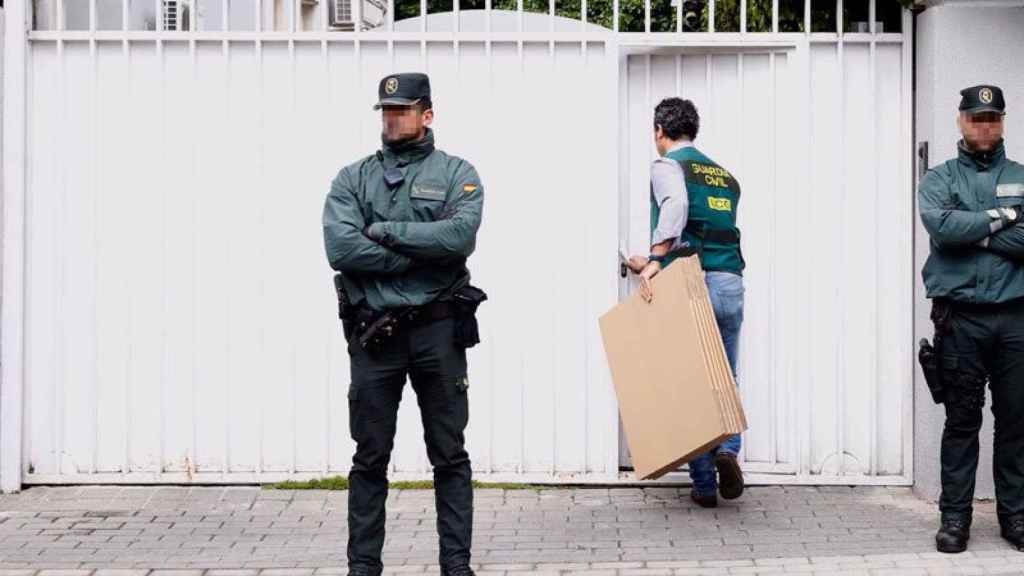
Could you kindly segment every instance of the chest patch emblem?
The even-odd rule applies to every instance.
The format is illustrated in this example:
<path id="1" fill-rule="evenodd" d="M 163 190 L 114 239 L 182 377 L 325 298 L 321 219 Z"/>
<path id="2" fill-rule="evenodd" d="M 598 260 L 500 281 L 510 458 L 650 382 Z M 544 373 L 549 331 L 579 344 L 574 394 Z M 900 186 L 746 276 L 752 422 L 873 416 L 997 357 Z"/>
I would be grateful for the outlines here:
<path id="1" fill-rule="evenodd" d="M 417 183 L 412 186 L 412 191 L 410 197 L 414 199 L 419 199 L 441 201 L 445 200 L 446 196 L 445 190 L 441 187 L 437 185 L 426 183 Z"/>
<path id="2" fill-rule="evenodd" d="M 732 203 L 730 198 L 724 198 L 708 197 L 709 208 L 713 210 L 731 212 L 732 210 Z"/>

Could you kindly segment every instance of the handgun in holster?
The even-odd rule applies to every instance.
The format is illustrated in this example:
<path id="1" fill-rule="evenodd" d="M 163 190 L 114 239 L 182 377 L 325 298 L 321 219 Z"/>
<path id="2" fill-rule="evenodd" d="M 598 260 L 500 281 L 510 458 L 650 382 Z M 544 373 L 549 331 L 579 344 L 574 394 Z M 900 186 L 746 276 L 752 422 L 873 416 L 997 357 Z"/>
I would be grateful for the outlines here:
<path id="1" fill-rule="evenodd" d="M 948 301 L 936 299 L 933 303 L 931 316 L 935 329 L 933 340 L 934 344 L 929 343 L 927 339 L 922 339 L 919 344 L 918 358 L 927 384 L 934 402 L 941 405 L 945 399 L 945 359 L 943 353 L 943 341 L 949 330 L 952 307 Z"/>
<path id="2" fill-rule="evenodd" d="M 358 345 L 369 354 L 375 354 L 383 349 L 384 345 L 396 335 L 399 329 L 399 324 L 407 313 L 404 309 L 396 311 L 386 311 L 372 319 L 360 320 L 358 327 Z"/>

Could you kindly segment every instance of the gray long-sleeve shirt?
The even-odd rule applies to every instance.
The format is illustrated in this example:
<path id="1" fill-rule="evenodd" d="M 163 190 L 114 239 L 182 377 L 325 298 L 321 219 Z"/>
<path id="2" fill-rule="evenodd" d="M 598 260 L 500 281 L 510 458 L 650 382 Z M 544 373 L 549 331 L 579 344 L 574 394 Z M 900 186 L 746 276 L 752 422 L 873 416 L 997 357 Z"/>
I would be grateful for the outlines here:
<path id="1" fill-rule="evenodd" d="M 656 226 L 652 234 L 651 245 L 660 244 L 670 239 L 674 240 L 673 247 L 677 244 L 688 219 L 688 196 L 682 168 L 678 162 L 668 157 L 659 157 L 651 163 L 651 173 L 652 191 L 655 201 L 660 208 L 660 215 Z M 677 145 L 668 151 L 670 152 L 687 147 L 693 147 L 689 142 Z"/>

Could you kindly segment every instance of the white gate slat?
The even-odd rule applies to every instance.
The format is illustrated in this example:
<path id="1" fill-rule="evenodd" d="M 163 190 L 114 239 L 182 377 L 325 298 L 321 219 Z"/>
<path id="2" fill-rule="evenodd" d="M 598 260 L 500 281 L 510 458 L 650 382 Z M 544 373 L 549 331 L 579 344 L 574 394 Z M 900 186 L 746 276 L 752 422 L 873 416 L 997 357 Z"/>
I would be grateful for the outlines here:
<path id="1" fill-rule="evenodd" d="M 262 161 L 261 128 L 263 117 L 261 94 L 262 85 L 257 48 L 249 43 L 230 44 L 229 63 L 230 68 L 226 98 L 227 137 L 229 142 L 225 151 L 228 182 L 218 193 L 224 195 L 231 208 L 227 271 L 232 283 L 225 311 L 230 332 L 226 389 L 227 405 L 226 437 L 228 460 L 225 464 L 229 471 L 254 472 L 260 467 L 260 418 L 262 407 L 259 391 L 263 376 L 260 359 L 266 357 L 264 319 L 267 312 L 262 295 L 267 275 L 286 272 L 267 269 L 263 262 L 265 245 L 273 240 L 272 228 L 265 226 L 268 191 L 262 179 Z"/>
<path id="2" fill-rule="evenodd" d="M 54 88 L 60 81 L 59 51 L 55 44 L 33 47 L 28 102 L 36 103 L 29 114 L 27 130 L 36 153 L 28 156 L 30 164 L 27 175 L 28 189 L 39 192 L 25 195 L 26 210 L 30 224 L 26 226 L 26 282 L 32 289 L 25 290 L 25 356 L 25 375 L 26 431 L 29 436 L 26 446 L 27 469 L 45 473 L 58 473 L 57 454 L 57 438 L 54 430 L 58 359 L 55 354 L 55 335 L 59 334 L 56 304 L 57 292 L 56 226 L 59 213 L 60 174 L 59 170 L 61 149 L 59 135 L 61 96 Z"/>
<path id="3" fill-rule="evenodd" d="M 596 189 L 587 188 L 584 180 L 576 177 L 580 170 L 562 168 L 557 174 L 557 187 L 547 188 L 552 198 L 552 209 L 559 219 L 555 224 L 564 241 L 563 248 L 578 257 L 562 260 L 562 270 L 551 275 L 556 294 L 551 312 L 555 321 L 553 345 L 555 368 L 551 384 L 555 392 L 556 409 L 553 471 L 564 473 L 582 473 L 586 466 L 585 434 L 586 430 L 586 411 L 580 408 L 586 406 L 586 340 L 583 333 L 586 322 L 585 289 L 580 289 L 580 283 L 586 276 L 585 262 L 587 217 L 572 217 L 580 208 L 598 204 L 600 199 L 590 199 Z M 582 94 L 600 94 L 594 86 L 595 77 L 586 78 L 584 57 L 578 44 L 556 44 L 545 72 L 550 75 L 554 91 L 567 94 L 580 89 Z M 549 105 L 554 124 L 567 134 L 586 134 L 593 119 L 603 117 L 603 103 L 597 98 L 583 100 L 575 113 L 570 114 Z M 553 157 L 560 158 L 564 166 L 573 166 L 587 170 L 594 163 L 592 145 L 566 146 L 564 140 L 553 137 Z"/>
<path id="4" fill-rule="evenodd" d="M 264 364 L 261 440 L 261 470 L 283 472 L 292 469 L 295 441 L 296 349 L 294 335 L 298 329 L 309 329 L 296 323 L 291 286 L 292 263 L 296 257 L 291 241 L 292 211 L 298 191 L 294 179 L 295 166 L 293 152 L 298 134 L 291 119 L 293 83 L 292 65 L 288 43 L 278 42 L 263 44 L 262 61 L 264 100 L 264 119 L 263 130 L 265 178 L 265 224 L 263 232 L 266 236 L 264 266 L 265 286 L 262 309 L 266 315 L 264 338 Z"/>
<path id="5" fill-rule="evenodd" d="M 128 332 L 130 291 L 127 283 L 129 243 L 126 239 L 126 213 L 124 203 L 131 191 L 126 162 L 131 147 L 130 126 L 126 113 L 130 106 L 129 45 L 120 43 L 99 45 L 98 76 L 104 79 L 99 88 L 99 123 L 103 128 L 100 133 L 99 184 L 97 215 L 98 238 L 97 243 L 97 388 L 97 470 L 104 472 L 127 472 L 129 432 Z M 42 194 L 46 188 L 33 186 Z M 39 224 L 30 216 L 32 226 Z M 36 384 L 32 390 L 40 389 Z"/>
<path id="6" fill-rule="evenodd" d="M 126 157 L 125 168 L 129 193 L 118 208 L 119 217 L 125 219 L 122 241 L 128 244 L 126 268 L 123 272 L 128 287 L 129 327 L 128 334 L 129 370 L 129 465 L 132 472 L 160 473 L 163 370 L 162 348 L 163 316 L 163 272 L 161 262 L 164 229 L 161 166 L 162 113 L 160 107 L 162 96 L 161 68 L 157 46 L 149 44 L 130 47 L 130 101 L 126 111 L 131 146 Z"/>
<path id="7" fill-rule="evenodd" d="M 298 469 L 313 472 L 324 469 L 325 438 L 321 431 L 326 427 L 325 412 L 321 409 L 327 395 L 327 350 L 324 345 L 329 331 L 335 327 L 335 305 L 330 275 L 324 264 L 322 231 L 314 224 L 320 220 L 324 198 L 322 182 L 330 177 L 333 162 L 326 155 L 332 139 L 323 122 L 329 114 L 327 83 L 322 62 L 322 48 L 320 43 L 299 43 L 295 48 L 296 83 L 296 122 L 300 141 L 307 144 L 297 150 L 295 165 L 306 165 L 310 168 L 294 174 L 293 217 L 289 228 L 296 230 L 293 256 L 296 267 L 290 288 L 297 314 L 297 323 L 294 335 L 297 341 L 296 380 L 297 384 L 296 461 Z"/>
<path id="8" fill-rule="evenodd" d="M 880 321 L 875 351 L 878 361 L 877 404 L 879 429 L 877 434 L 878 474 L 905 474 L 904 463 L 911 459 L 905 447 L 905 428 L 912 425 L 912 416 L 905 411 L 910 407 L 905 383 L 912 381 L 912 340 L 904 336 L 912 332 L 911 317 L 905 312 L 913 307 L 907 279 L 912 273 L 913 263 L 910 254 L 903 254 L 899 247 L 909 244 L 908 233 L 914 223 L 913 196 L 905 194 L 905 182 L 911 169 L 904 158 L 908 154 L 901 123 L 893 120 L 902 117 L 904 104 L 909 88 L 901 81 L 906 73 L 901 46 L 881 46 L 877 47 L 876 111 L 877 133 L 877 205 L 885 208 L 877 214 L 880 241 L 876 245 L 876 261 L 888 271 L 878 275 L 878 317 Z"/>
<path id="9" fill-rule="evenodd" d="M 871 472 L 873 449 L 871 445 L 877 398 L 876 388 L 878 379 L 874 341 L 878 332 L 877 303 L 878 267 L 888 265 L 876 259 L 878 202 L 875 197 L 874 138 L 872 127 L 870 64 L 870 46 L 847 45 L 844 49 L 844 167 L 843 184 L 834 187 L 842 196 L 842 260 L 845 264 L 843 273 L 847 280 L 843 287 L 844 340 L 842 369 L 845 375 L 845 387 L 840 401 L 843 407 L 843 448 L 847 457 L 843 472 L 847 474 L 867 474 Z"/>
<path id="10" fill-rule="evenodd" d="M 532 278 L 532 282 L 519 284 L 520 317 L 523 325 L 515 333 L 520 340 L 505 343 L 521 350 L 523 365 L 523 416 L 527 421 L 525 427 L 522 465 L 527 472 L 551 472 L 554 465 L 557 390 L 554 386 L 555 348 L 559 345 L 554 339 L 554 322 L 551 305 L 556 296 L 554 283 L 561 277 L 554 263 L 561 267 L 560 259 L 536 257 L 550 253 L 550 243 L 544 241 L 544 237 L 563 239 L 559 231 L 563 217 L 545 208 L 561 185 L 560 176 L 565 173 L 558 161 L 557 139 L 540 137 L 532 130 L 523 130 L 516 134 L 518 142 L 528 142 L 532 145 L 522 148 L 520 160 L 522 166 L 529 166 L 532 173 L 542 175 L 546 181 L 539 182 L 517 177 L 515 194 L 519 204 L 521 222 L 530 222 L 533 233 L 520 235 L 520 244 L 525 256 L 511 270 L 519 270 Z M 522 109 L 531 111 L 538 126 L 558 126 L 558 119 L 553 113 L 545 90 L 530 89 L 535 86 L 557 86 L 549 67 L 549 47 L 547 43 L 527 43 L 522 46 L 523 81 L 518 90 Z"/>
<path id="11" fill-rule="evenodd" d="M 735 168 L 726 164 L 727 170 L 734 170 L 742 189 L 738 217 L 744 240 L 743 249 L 747 266 L 744 272 L 745 293 L 743 326 L 740 345 L 741 355 L 739 387 L 745 405 L 762 409 L 748 411 L 749 430 L 744 436 L 744 457 L 745 461 L 772 464 L 775 456 L 773 441 L 777 418 L 774 408 L 776 382 L 772 368 L 776 352 L 776 340 L 762 336 L 769 333 L 775 320 L 772 304 L 776 290 L 772 267 L 778 255 L 774 233 L 774 215 L 778 201 L 773 177 L 774 163 L 774 141 L 773 120 L 786 125 L 787 118 L 778 118 L 772 97 L 772 81 L 769 55 L 759 54 L 743 56 L 742 87 L 737 116 L 742 126 L 742 138 L 737 144 L 741 149 L 743 162 Z M 717 126 L 708 124 L 707 131 L 717 131 Z"/>
<path id="12" fill-rule="evenodd" d="M 604 231 L 618 228 L 619 216 L 619 199 L 616 187 L 607 185 L 618 181 L 619 150 L 615 147 L 607 147 L 603 157 L 594 151 L 594 166 L 583 174 L 587 189 L 592 190 L 598 201 L 592 203 L 593 212 L 587 222 L 585 256 L 586 313 L 584 318 L 587 343 L 587 472 L 603 478 L 613 478 L 618 470 L 618 414 L 608 367 L 603 352 L 603 343 L 597 320 L 618 297 L 618 235 L 609 235 Z M 606 118 L 616 117 L 610 112 L 619 108 L 619 76 L 618 53 L 609 43 L 591 43 L 586 46 L 586 76 L 594 81 L 593 92 L 604 103 Z"/>
<path id="13" fill-rule="evenodd" d="M 196 83 L 194 89 L 197 104 L 195 112 L 206 136 L 196 145 L 195 176 L 201 195 L 197 206 L 196 269 L 196 331 L 197 353 L 196 406 L 196 468 L 201 472 L 223 473 L 227 466 L 227 435 L 230 400 L 229 396 L 231 335 L 229 302 L 236 285 L 228 273 L 230 262 L 229 250 L 231 222 L 234 216 L 226 190 L 232 184 L 223 161 L 223 152 L 230 143 L 226 110 L 229 78 L 227 61 L 221 43 L 197 43 L 195 49 Z"/>
<path id="14" fill-rule="evenodd" d="M 492 380 L 488 384 L 492 393 L 491 448 L 490 471 L 514 472 L 521 471 L 525 428 L 534 424 L 523 412 L 524 365 L 523 330 L 531 334 L 535 328 L 530 322 L 527 295 L 522 289 L 524 283 L 540 277 L 540 271 L 530 266 L 541 254 L 533 253 L 527 243 L 525 226 L 534 226 L 529 197 L 531 190 L 525 185 L 523 173 L 527 160 L 521 155 L 528 151 L 517 145 L 525 130 L 518 117 L 510 116 L 508 122 L 500 127 L 505 136 L 491 143 L 492 155 L 479 166 L 486 190 L 485 219 L 481 229 L 480 286 L 488 292 L 490 301 L 481 307 L 482 338 L 487 336 L 493 356 Z M 525 109 L 519 94 L 524 81 L 517 46 L 511 42 L 492 45 L 493 110 L 511 111 Z M 523 274 L 509 274 L 510 270 L 523 270 Z"/>
<path id="15" fill-rule="evenodd" d="M 809 403 L 804 413 L 811 423 L 810 430 L 811 451 L 809 458 L 811 473 L 838 474 L 842 463 L 839 430 L 843 415 L 838 413 L 838 382 L 844 377 L 838 365 L 841 348 L 847 344 L 840 331 L 841 321 L 842 265 L 837 248 L 840 244 L 840 227 L 827 218 L 812 218 L 806 227 L 807 237 L 817 239 L 810 248 L 808 299 L 812 324 L 805 324 L 802 329 L 810 331 L 810 343 L 806 350 L 810 379 Z M 812 172 L 808 203 L 811 215 L 840 215 L 841 207 L 837 179 L 841 169 L 840 158 L 842 151 L 837 136 L 842 128 L 841 85 L 836 46 L 811 46 L 811 57 L 813 94 L 811 155 L 808 159 Z"/>
<path id="16" fill-rule="evenodd" d="M 95 257 L 96 253 L 95 163 L 96 146 L 92 47 L 85 42 L 68 45 L 64 72 L 66 123 L 62 131 L 66 136 L 63 141 L 67 155 L 64 160 L 65 193 L 60 211 L 61 221 L 59 229 L 64 255 L 60 286 L 62 315 L 58 322 L 62 328 L 56 334 L 60 340 L 58 351 L 64 358 L 58 378 L 64 382 L 63 407 L 65 418 L 63 444 L 67 454 L 66 464 L 71 473 L 91 473 L 95 470 L 96 408 L 94 401 L 96 397 Z"/>
<path id="17" fill-rule="evenodd" d="M 792 145 L 793 132 L 797 124 L 796 83 L 791 54 L 775 54 L 775 120 L 771 130 L 773 137 L 769 144 L 774 165 L 774 196 L 773 200 L 774 258 L 771 265 L 774 294 L 771 337 L 774 343 L 775 356 L 772 374 L 775 396 L 774 409 L 775 442 L 773 446 L 775 465 L 786 464 L 793 473 L 798 463 L 797 449 L 798 391 L 796 365 L 804 357 L 797 348 L 800 332 L 804 328 L 797 321 L 802 304 L 798 298 L 798 247 L 803 245 L 802 236 L 799 232 L 798 205 L 798 183 L 803 165 L 795 153 L 786 153 Z"/>
<path id="18" fill-rule="evenodd" d="M 185 472 L 195 463 L 197 388 L 197 354 L 193 345 L 197 331 L 197 244 L 196 233 L 198 209 L 206 195 L 201 192 L 202 184 L 195 172 L 198 145 L 194 136 L 200 123 L 195 114 L 190 113 L 196 102 L 193 59 L 189 45 L 184 43 L 167 43 L 164 47 L 164 150 L 162 175 L 166 189 L 164 216 L 166 240 L 164 244 L 165 296 L 166 324 L 164 370 L 166 381 L 162 402 L 164 418 L 162 431 L 164 447 L 162 465 L 166 471 Z"/>

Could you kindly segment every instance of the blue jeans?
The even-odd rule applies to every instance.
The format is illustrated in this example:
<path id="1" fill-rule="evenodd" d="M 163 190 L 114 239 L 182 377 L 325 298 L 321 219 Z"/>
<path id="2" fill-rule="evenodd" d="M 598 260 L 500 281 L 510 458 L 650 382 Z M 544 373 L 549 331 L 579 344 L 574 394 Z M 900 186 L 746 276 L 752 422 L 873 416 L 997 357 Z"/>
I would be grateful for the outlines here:
<path id="1" fill-rule="evenodd" d="M 707 272 L 705 276 L 711 302 L 730 366 L 735 377 L 738 355 L 740 330 L 743 319 L 744 286 L 742 276 L 721 272 Z M 741 435 L 735 435 L 705 454 L 690 462 L 689 471 L 695 493 L 702 496 L 715 494 L 717 490 L 717 473 L 714 463 L 714 456 L 721 452 L 727 452 L 737 456 L 741 448 Z"/>

